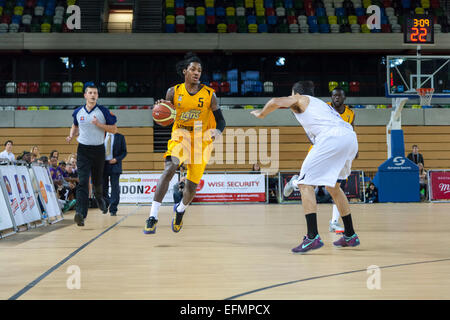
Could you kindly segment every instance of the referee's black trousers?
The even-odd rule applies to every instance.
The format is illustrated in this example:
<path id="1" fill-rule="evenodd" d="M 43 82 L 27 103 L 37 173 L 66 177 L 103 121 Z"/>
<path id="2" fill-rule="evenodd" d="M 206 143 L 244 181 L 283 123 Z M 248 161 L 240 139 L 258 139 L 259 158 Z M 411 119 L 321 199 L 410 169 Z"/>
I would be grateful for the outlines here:
<path id="1" fill-rule="evenodd" d="M 89 206 L 89 178 L 92 177 L 93 190 L 95 198 L 99 200 L 103 198 L 102 182 L 105 158 L 105 149 L 104 145 L 92 146 L 80 144 L 79 143 L 77 153 L 77 162 L 79 182 L 76 192 L 76 212 L 82 214 L 86 219 Z"/>

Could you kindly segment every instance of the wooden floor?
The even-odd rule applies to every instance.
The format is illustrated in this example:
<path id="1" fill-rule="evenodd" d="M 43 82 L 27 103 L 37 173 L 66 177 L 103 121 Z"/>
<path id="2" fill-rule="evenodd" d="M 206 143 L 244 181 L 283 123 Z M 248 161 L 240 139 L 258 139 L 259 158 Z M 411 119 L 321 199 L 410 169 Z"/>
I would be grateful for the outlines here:
<path id="1" fill-rule="evenodd" d="M 325 244 L 321 249 L 305 255 L 293 255 L 290 250 L 299 243 L 306 229 L 305 222 L 300 205 L 198 205 L 190 207 L 185 217 L 183 229 L 178 235 L 170 230 L 171 207 L 162 207 L 156 235 L 143 235 L 142 229 L 150 207 L 119 207 L 119 215 L 115 217 L 103 215 L 97 210 L 91 210 L 84 229 L 73 224 L 73 212 L 66 215 L 65 220 L 54 225 L 29 231 L 0 240 L 0 299 L 179 299 L 446 299 L 450 299 L 450 204 L 415 204 L 356 204 L 351 206 L 355 228 L 362 243 L 358 248 L 334 248 L 331 243 L 338 236 L 328 231 L 328 223 L 331 213 L 331 205 L 320 205 L 318 210 L 319 232 Z M 381 290 L 368 290 L 367 285 L 368 276 L 367 268 L 372 265 L 380 266 Z M 79 266 L 81 273 L 81 289 L 67 289 L 68 267 Z"/>

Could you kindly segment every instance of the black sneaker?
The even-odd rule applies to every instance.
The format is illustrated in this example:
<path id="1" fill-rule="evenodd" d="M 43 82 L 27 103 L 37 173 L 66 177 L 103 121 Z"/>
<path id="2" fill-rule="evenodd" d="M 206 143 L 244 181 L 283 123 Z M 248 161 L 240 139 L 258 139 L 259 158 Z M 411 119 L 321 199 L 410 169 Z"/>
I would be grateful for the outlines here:
<path id="1" fill-rule="evenodd" d="M 74 222 L 77 223 L 78 226 L 84 226 L 84 219 L 82 214 L 80 213 L 76 213 L 74 216 Z"/>
<path id="2" fill-rule="evenodd" d="M 173 232 L 178 233 L 181 229 L 183 225 L 183 221 L 182 221 L 185 211 L 181 212 L 178 212 L 176 208 L 177 208 L 178 204 L 175 204 L 173 209 L 175 213 L 175 217 L 172 220 L 171 226 Z"/>
<path id="3" fill-rule="evenodd" d="M 103 199 L 99 199 L 101 200 L 96 199 L 97 201 L 98 208 L 102 211 L 103 214 L 106 214 L 108 211 L 108 205 L 107 205 L 105 200 Z"/>
<path id="4" fill-rule="evenodd" d="M 156 224 L 159 221 L 152 216 L 146 220 L 146 225 L 143 230 L 144 234 L 154 234 L 156 231 Z"/>

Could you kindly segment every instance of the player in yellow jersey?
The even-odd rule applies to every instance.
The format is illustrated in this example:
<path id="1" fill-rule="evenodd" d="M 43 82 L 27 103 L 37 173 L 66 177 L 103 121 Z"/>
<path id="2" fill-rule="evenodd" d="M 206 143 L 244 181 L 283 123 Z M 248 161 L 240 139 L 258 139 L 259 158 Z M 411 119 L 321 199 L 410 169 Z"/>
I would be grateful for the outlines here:
<path id="1" fill-rule="evenodd" d="M 334 108 L 340 115 L 343 120 L 349 123 L 354 127 L 355 114 L 353 110 L 351 110 L 348 106 L 344 104 L 346 98 L 344 89 L 340 87 L 337 87 L 333 89 L 331 97 L 331 102 L 327 103 Z M 338 222 L 340 215 L 336 204 L 333 204 L 333 209 L 332 218 L 329 223 L 329 232 L 337 232 L 339 233 L 344 232 L 344 228 Z M 341 181 L 341 188 L 344 189 L 346 181 Z M 357 153 L 356 159 L 358 155 Z"/>
<path id="2" fill-rule="evenodd" d="M 213 149 L 213 142 L 224 130 L 226 123 L 221 111 L 218 106 L 217 99 L 213 89 L 200 83 L 200 79 L 202 72 L 201 60 L 195 55 L 189 52 L 184 60 L 177 64 L 177 72 L 184 77 L 184 82 L 168 89 L 165 100 L 171 102 L 176 107 L 176 118 L 174 122 L 171 138 L 168 142 L 168 149 L 164 156 L 165 160 L 165 169 L 157 185 L 149 217 L 144 228 L 144 234 L 155 234 L 159 208 L 168 189 L 170 182 L 178 167 L 183 163 L 187 168 L 187 175 L 182 200 L 174 206 L 175 216 L 172 221 L 172 229 L 175 233 L 180 231 L 183 224 L 182 220 L 186 209 L 195 196 L 197 186 L 200 181 Z M 157 100 L 157 104 L 164 100 Z"/>

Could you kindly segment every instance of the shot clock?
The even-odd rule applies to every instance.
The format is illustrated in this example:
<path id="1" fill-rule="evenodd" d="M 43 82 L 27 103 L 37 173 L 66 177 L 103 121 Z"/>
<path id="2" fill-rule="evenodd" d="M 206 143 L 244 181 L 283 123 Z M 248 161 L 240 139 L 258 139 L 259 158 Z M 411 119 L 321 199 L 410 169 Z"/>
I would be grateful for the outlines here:
<path id="1" fill-rule="evenodd" d="M 426 15 L 411 15 L 406 17 L 405 16 L 404 33 L 404 43 L 411 44 L 434 44 L 434 38 L 433 17 Z"/>

